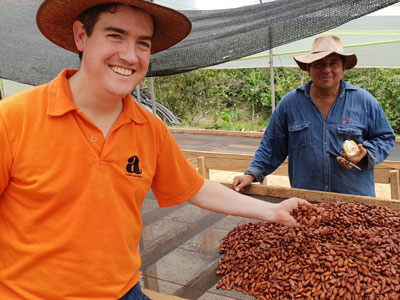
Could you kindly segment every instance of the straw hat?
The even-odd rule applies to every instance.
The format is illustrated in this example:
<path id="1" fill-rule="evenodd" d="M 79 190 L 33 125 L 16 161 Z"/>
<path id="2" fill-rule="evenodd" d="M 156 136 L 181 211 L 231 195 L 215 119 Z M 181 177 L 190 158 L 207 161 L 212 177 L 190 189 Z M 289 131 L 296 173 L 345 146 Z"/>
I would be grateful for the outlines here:
<path id="1" fill-rule="evenodd" d="M 307 71 L 307 65 L 315 61 L 322 59 L 327 56 L 333 53 L 336 53 L 344 57 L 345 65 L 345 69 L 350 69 L 354 67 L 357 63 L 357 58 L 354 53 L 348 54 L 344 54 L 342 42 L 340 38 L 336 36 L 330 35 L 322 36 L 315 39 L 312 45 L 311 52 L 308 54 L 299 56 L 295 56 L 294 59 L 299 66 L 302 70 Z"/>
<path id="2" fill-rule="evenodd" d="M 37 26 L 44 36 L 57 45 L 70 51 L 78 53 L 74 40 L 73 31 L 73 24 L 77 17 L 87 9 L 100 4 L 111 3 L 119 3 L 134 6 L 142 9 L 151 15 L 155 21 L 155 32 L 153 38 L 151 53 L 153 54 L 166 49 L 174 45 L 186 37 L 191 32 L 191 22 L 187 17 L 179 12 L 169 8 L 155 4 L 147 0 L 53 0 L 45 0 L 41 5 L 38 10 L 36 18 Z"/>

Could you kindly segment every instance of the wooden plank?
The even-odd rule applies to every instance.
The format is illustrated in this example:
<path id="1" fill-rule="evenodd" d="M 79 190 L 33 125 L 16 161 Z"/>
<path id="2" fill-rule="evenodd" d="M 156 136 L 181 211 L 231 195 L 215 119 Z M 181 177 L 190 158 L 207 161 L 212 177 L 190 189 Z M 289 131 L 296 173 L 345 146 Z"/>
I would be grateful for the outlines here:
<path id="1" fill-rule="evenodd" d="M 264 130 L 261 132 L 248 132 L 224 130 L 206 129 L 189 129 L 173 128 L 169 128 L 170 133 L 187 133 L 191 134 L 210 135 L 236 136 L 247 137 L 262 138 Z"/>
<path id="2" fill-rule="evenodd" d="M 208 157 L 205 163 L 207 168 L 210 169 L 228 171 L 243 172 L 247 169 L 249 168 L 251 162 L 250 161 L 242 160 L 234 160 L 230 159 L 218 158 Z"/>
<path id="3" fill-rule="evenodd" d="M 400 169 L 400 161 L 392 161 L 386 160 L 382 162 L 375 166 L 376 170 L 378 167 L 378 169 L 382 168 L 383 169 Z"/>
<path id="4" fill-rule="evenodd" d="M 269 175 L 286 176 L 290 175 L 289 174 L 288 168 L 288 164 L 287 162 L 283 162 L 274 172 Z"/>
<path id="5" fill-rule="evenodd" d="M 400 200 L 400 171 L 398 170 L 393 170 L 390 172 L 390 176 L 391 194 L 391 198 L 394 199 Z"/>
<path id="6" fill-rule="evenodd" d="M 198 157 L 202 156 L 208 158 L 208 157 L 221 158 L 230 159 L 247 160 L 251 162 L 253 158 L 254 154 L 244 154 L 230 153 L 218 152 L 202 151 L 186 150 L 182 150 L 182 151 L 186 157 Z"/>
<path id="7" fill-rule="evenodd" d="M 185 300 L 185 298 L 182 298 L 177 296 L 169 295 L 157 292 L 149 289 L 143 288 L 142 287 L 142 292 L 146 295 L 151 299 L 154 300 Z"/>
<path id="8" fill-rule="evenodd" d="M 258 184 L 253 184 L 247 188 L 244 193 L 251 195 L 256 195 L 276 197 L 278 198 L 285 199 L 293 197 L 301 198 L 311 202 L 325 202 L 338 201 L 352 203 L 360 203 L 385 207 L 387 207 L 391 209 L 400 211 L 400 201 L 396 200 L 354 195 L 318 191 L 283 187 L 273 186 L 266 186 Z M 228 182 L 222 182 L 226 187 L 232 188 L 232 183 Z"/>
<path id="9" fill-rule="evenodd" d="M 388 184 L 390 183 L 390 171 L 393 171 L 390 169 L 375 169 L 375 180 L 374 178 L 375 183 L 379 183 Z"/>
<path id="10" fill-rule="evenodd" d="M 223 153 L 221 152 L 197 151 L 190 150 L 183 150 L 185 155 L 193 165 L 197 167 L 202 174 L 209 174 L 209 170 L 215 170 L 239 172 L 244 172 L 250 165 L 253 158 L 252 154 Z M 391 171 L 396 170 L 400 170 L 400 161 L 385 161 L 375 166 L 375 176 L 374 183 L 389 184 L 391 185 L 391 191 L 392 199 L 400 199 L 400 193 L 396 179 L 396 174 L 392 175 Z M 284 176 L 288 176 L 288 161 L 287 159 L 270 175 Z M 201 165 L 197 160 L 198 157 L 203 157 L 204 160 L 201 160 Z"/>

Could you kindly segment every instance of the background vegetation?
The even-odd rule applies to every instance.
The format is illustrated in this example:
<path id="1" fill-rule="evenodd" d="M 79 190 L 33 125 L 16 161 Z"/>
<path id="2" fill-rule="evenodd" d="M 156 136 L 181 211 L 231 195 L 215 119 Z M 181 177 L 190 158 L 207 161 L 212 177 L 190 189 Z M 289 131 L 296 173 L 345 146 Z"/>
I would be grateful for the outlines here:
<path id="1" fill-rule="evenodd" d="M 236 130 L 264 130 L 271 115 L 270 76 L 268 69 L 207 70 L 203 69 L 166 77 L 157 77 L 155 81 L 155 88 L 156 100 L 168 108 L 180 119 L 183 126 L 188 127 L 213 128 Z M 344 79 L 349 82 L 367 90 L 379 101 L 395 133 L 400 134 L 400 69 L 365 69 L 361 68 L 348 71 Z M 297 68 L 275 68 L 275 94 L 276 106 L 283 95 L 302 84 L 301 77 L 306 83 L 309 79 L 307 73 L 303 73 Z"/>

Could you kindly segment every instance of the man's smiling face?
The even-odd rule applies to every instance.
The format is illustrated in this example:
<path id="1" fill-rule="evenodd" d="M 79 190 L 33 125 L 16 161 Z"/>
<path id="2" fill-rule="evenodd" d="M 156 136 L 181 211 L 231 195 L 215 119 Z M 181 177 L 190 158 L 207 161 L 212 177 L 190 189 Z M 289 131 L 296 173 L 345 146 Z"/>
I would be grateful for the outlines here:
<path id="1" fill-rule="evenodd" d="M 114 12 L 105 12 L 101 13 L 91 35 L 87 36 L 84 29 L 78 30 L 78 39 L 77 46 L 79 50 L 83 52 L 81 66 L 80 70 L 85 72 L 86 77 L 91 81 L 95 81 L 99 90 L 111 96 L 116 96 L 123 97 L 130 93 L 143 79 L 147 72 L 150 60 L 152 38 L 154 27 L 152 16 L 142 10 L 123 5 L 119 5 Z"/>
<path id="2" fill-rule="evenodd" d="M 334 53 L 329 55 L 324 58 L 314 62 L 309 65 L 309 74 L 316 88 L 321 90 L 338 89 L 340 86 L 340 80 L 344 77 L 345 71 L 343 60 L 340 55 Z"/>

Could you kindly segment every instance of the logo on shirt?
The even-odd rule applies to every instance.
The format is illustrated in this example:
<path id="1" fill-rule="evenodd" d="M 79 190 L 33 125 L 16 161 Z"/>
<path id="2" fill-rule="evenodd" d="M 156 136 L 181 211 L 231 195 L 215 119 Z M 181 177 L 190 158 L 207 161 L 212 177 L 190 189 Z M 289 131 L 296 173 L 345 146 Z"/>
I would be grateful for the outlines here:
<path id="1" fill-rule="evenodd" d="M 143 177 L 139 175 L 142 173 L 142 169 L 140 169 L 139 164 L 139 160 L 138 156 L 134 155 L 128 159 L 128 163 L 126 166 L 126 171 L 129 173 L 125 175 L 137 177 Z"/>
<path id="2" fill-rule="evenodd" d="M 343 119 L 342 122 L 343 125 L 349 124 L 350 122 L 350 120 L 348 119 Z"/>

